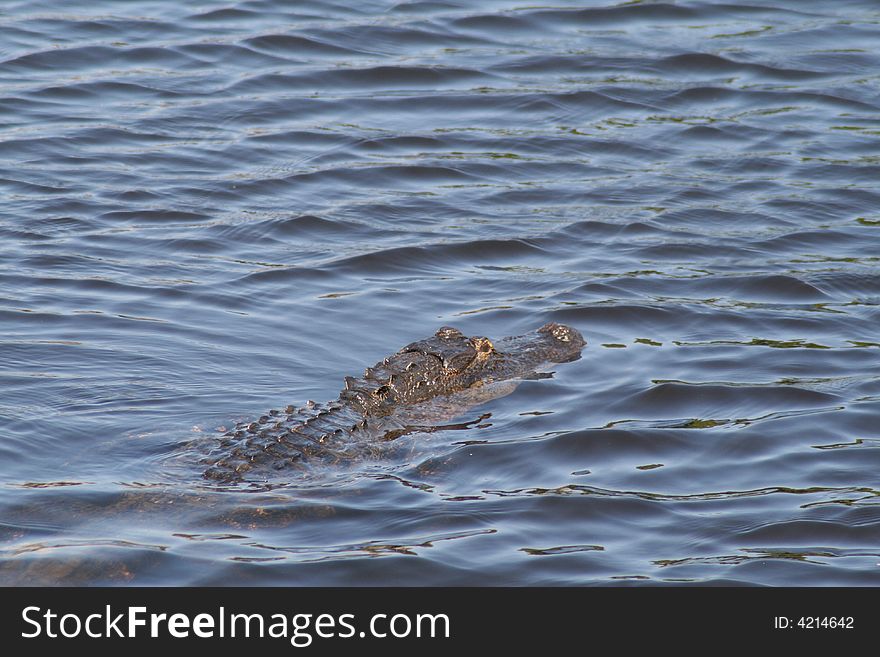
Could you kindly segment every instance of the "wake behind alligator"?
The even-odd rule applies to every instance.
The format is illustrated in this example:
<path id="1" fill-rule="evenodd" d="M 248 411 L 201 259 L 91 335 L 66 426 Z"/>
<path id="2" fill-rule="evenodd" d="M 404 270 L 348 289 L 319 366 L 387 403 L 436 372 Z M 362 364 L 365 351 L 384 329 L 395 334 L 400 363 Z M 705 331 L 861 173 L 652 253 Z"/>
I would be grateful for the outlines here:
<path id="1" fill-rule="evenodd" d="M 435 431 L 439 421 L 460 415 L 471 407 L 510 392 L 519 380 L 536 376 L 544 365 L 577 360 L 586 342 L 577 330 L 561 324 L 549 323 L 530 333 L 504 338 L 493 343 L 487 337 L 468 337 L 456 328 L 442 327 L 431 337 L 411 344 L 366 370 L 361 378 L 345 377 L 345 386 L 336 400 L 327 404 L 308 403 L 305 407 L 271 411 L 254 422 L 240 424 L 222 436 L 214 447 L 212 455 L 204 461 L 206 478 L 228 483 L 265 478 L 274 472 L 304 466 L 311 461 L 337 462 L 351 459 L 369 452 L 371 448 L 409 433 Z"/>

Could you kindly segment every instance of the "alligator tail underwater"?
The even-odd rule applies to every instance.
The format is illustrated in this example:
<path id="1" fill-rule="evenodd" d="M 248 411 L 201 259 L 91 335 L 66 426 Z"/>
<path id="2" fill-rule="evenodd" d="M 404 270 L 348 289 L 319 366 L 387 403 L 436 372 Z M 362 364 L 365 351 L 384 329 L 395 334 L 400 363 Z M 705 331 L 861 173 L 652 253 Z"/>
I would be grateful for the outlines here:
<path id="1" fill-rule="evenodd" d="M 299 467 L 314 459 L 334 461 L 345 459 L 371 442 L 391 440 L 405 434 L 436 429 L 418 424 L 418 418 L 451 417 L 463 413 L 467 408 L 510 392 L 516 385 L 498 386 L 493 384 L 538 376 L 542 366 L 577 360 L 586 343 L 579 331 L 565 325 L 549 323 L 534 331 L 523 335 L 504 338 L 494 342 L 485 337 L 468 337 L 453 327 L 442 327 L 432 337 L 412 343 L 365 371 L 361 378 L 345 377 L 345 386 L 336 400 L 327 404 L 308 403 L 304 408 L 287 407 L 284 411 L 273 410 L 254 422 L 240 424 L 222 436 L 214 447 L 214 456 L 204 460 L 206 478 L 225 483 L 234 483 L 275 471 Z"/>

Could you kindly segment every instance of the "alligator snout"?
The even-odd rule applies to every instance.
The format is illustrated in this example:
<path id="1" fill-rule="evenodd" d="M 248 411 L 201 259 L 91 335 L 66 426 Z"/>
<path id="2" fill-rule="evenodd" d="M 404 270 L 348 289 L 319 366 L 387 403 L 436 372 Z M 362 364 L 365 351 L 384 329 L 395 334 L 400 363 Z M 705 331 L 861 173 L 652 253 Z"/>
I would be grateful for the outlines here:
<path id="1" fill-rule="evenodd" d="M 572 344 L 574 346 L 582 346 L 586 345 L 586 341 L 578 330 L 568 326 L 552 322 L 546 324 L 537 330 L 540 333 L 547 333 L 560 342 Z"/>

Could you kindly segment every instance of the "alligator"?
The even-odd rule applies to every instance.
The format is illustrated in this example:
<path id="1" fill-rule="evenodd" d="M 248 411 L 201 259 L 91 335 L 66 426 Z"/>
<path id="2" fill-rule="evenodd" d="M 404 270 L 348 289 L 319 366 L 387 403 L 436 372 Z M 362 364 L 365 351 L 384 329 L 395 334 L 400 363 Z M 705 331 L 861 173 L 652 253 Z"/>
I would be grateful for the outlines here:
<path id="1" fill-rule="evenodd" d="M 461 414 L 469 407 L 508 393 L 522 379 L 550 376 L 540 370 L 550 364 L 577 360 L 586 342 L 576 329 L 556 323 L 548 323 L 535 331 L 494 341 L 484 337 L 468 337 L 456 328 L 444 326 L 429 338 L 412 343 L 365 371 L 362 377 L 346 377 L 344 388 L 336 400 L 326 404 L 310 402 L 300 409 L 289 405 L 284 411 L 273 410 L 253 422 L 241 423 L 221 436 L 213 449 L 214 454 L 203 461 L 204 477 L 223 483 L 237 483 L 291 467 L 296 468 L 316 459 L 333 462 L 349 458 L 371 444 L 392 440 L 409 433 L 434 431 L 446 427 L 435 425 L 438 417 L 450 418 Z M 435 424 L 419 423 L 429 417 Z"/>

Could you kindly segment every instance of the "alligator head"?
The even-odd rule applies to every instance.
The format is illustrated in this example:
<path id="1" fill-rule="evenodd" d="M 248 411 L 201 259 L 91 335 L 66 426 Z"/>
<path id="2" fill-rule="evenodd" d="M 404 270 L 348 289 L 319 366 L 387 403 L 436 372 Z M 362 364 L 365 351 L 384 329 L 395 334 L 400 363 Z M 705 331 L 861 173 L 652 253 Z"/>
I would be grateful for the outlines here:
<path id="1" fill-rule="evenodd" d="M 366 371 L 362 379 L 346 379 L 346 389 L 341 396 L 342 400 L 354 403 L 365 415 L 387 415 L 398 405 L 416 403 L 476 386 L 531 375 L 547 364 L 577 360 L 586 342 L 578 331 L 565 325 L 550 323 L 530 333 L 504 338 L 495 342 L 483 336 L 469 337 L 456 328 L 443 326 L 432 337 L 408 345 L 392 356 Z"/>

